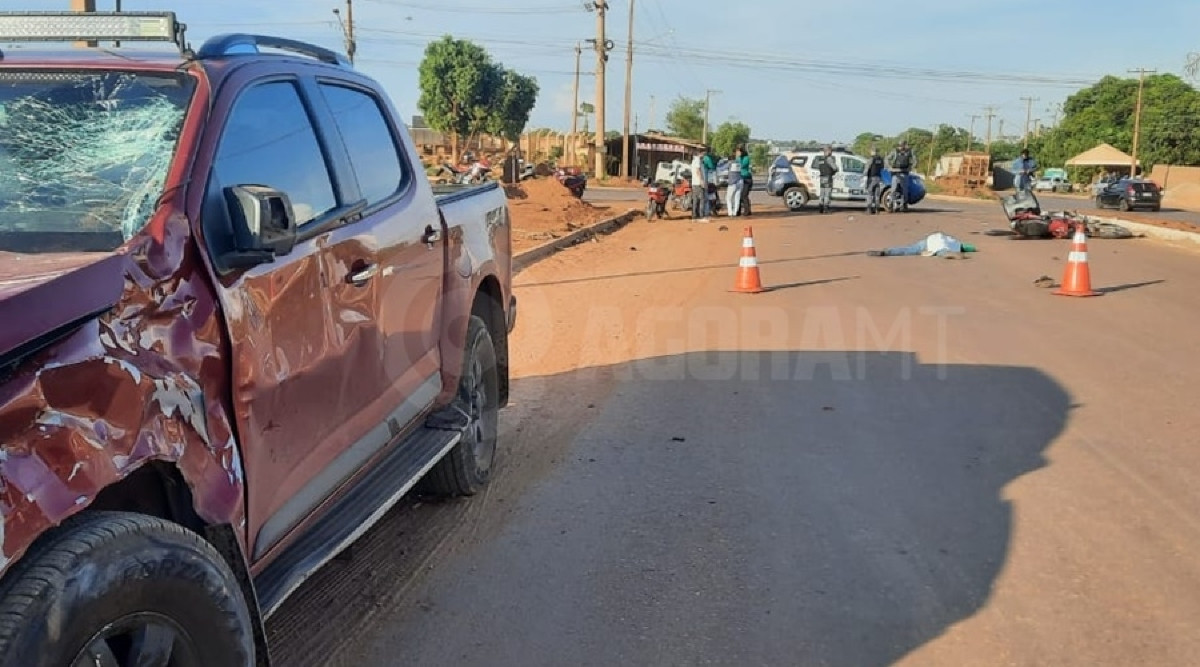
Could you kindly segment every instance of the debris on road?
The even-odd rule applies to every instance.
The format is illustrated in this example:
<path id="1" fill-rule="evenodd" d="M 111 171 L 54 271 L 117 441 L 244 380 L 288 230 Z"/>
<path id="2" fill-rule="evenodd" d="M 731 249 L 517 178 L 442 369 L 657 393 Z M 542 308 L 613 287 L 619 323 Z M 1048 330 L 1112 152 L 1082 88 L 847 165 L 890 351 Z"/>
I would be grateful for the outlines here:
<path id="1" fill-rule="evenodd" d="M 1039 288 L 1051 288 L 1056 286 L 1055 282 L 1050 276 L 1043 275 L 1033 281 L 1034 285 Z"/>

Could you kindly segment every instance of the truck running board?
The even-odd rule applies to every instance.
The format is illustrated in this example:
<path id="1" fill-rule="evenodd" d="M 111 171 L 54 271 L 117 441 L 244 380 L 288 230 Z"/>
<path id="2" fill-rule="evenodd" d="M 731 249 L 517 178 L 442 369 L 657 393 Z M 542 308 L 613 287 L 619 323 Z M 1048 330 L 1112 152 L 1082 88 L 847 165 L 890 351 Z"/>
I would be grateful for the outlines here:
<path id="1" fill-rule="evenodd" d="M 287 547 L 255 580 L 255 588 L 264 619 L 274 613 L 288 596 L 324 565 L 360 537 L 377 522 L 444 456 L 461 440 L 461 432 L 426 428 L 419 429 L 407 438 L 391 448 L 390 454 L 376 465 L 350 490 L 335 501 L 297 541 Z"/>

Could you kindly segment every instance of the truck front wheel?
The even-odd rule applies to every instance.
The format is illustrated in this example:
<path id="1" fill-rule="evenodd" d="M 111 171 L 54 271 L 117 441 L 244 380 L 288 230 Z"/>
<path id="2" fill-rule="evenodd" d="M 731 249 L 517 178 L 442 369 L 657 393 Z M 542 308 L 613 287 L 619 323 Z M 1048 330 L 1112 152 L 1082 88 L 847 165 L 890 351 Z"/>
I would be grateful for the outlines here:
<path id="1" fill-rule="evenodd" d="M 96 665 L 116 667 L 159 665 L 164 667 L 249 666 L 255 662 L 251 619 L 236 578 L 216 550 L 196 534 L 166 520 L 138 514 L 96 511 L 73 519 L 31 549 L 0 583 L 0 667 L 50 667 Z"/>
<path id="2" fill-rule="evenodd" d="M 463 370 L 455 403 L 466 413 L 467 423 L 459 443 L 427 474 L 424 485 L 428 490 L 440 495 L 455 496 L 468 496 L 480 492 L 490 479 L 498 439 L 499 425 L 499 372 L 493 339 L 483 319 L 474 315 L 469 320 L 463 364 Z"/>

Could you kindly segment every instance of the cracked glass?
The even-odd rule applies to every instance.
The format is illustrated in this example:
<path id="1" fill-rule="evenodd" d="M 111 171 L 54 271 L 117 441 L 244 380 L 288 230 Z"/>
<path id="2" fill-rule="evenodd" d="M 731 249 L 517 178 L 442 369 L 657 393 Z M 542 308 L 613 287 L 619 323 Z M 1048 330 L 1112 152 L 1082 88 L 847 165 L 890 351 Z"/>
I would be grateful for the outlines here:
<path id="1" fill-rule="evenodd" d="M 19 253 L 112 251 L 137 234 L 150 219 L 159 202 L 193 87 L 186 75 L 118 71 L 62 72 L 0 70 L 0 250 Z"/>

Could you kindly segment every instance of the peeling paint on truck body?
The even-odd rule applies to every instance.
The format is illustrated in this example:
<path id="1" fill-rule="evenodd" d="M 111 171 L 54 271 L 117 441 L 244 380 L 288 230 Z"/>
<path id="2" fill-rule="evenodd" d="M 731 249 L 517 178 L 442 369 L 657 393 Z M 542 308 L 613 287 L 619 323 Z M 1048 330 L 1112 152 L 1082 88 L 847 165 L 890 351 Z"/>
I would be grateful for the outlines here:
<path id="1" fill-rule="evenodd" d="M 118 226 L 126 238 L 116 247 L 78 251 L 5 252 L 0 233 L 0 417 L 0 574 L 26 551 L 38 536 L 89 506 L 103 491 L 155 460 L 176 467 L 191 493 L 194 513 L 206 523 L 232 526 L 251 570 L 260 571 L 276 553 L 254 545 L 267 521 L 291 497 L 278 495 L 293 474 L 316 476 L 327 462 L 260 445 L 279 424 L 257 420 L 290 397 L 278 387 L 295 378 L 308 378 L 307 391 L 325 382 L 320 396 L 304 395 L 308 401 L 324 400 L 368 373 L 381 373 L 370 347 L 343 368 L 315 356 L 298 365 L 279 347 L 264 315 L 294 313 L 296 307 L 282 300 L 310 258 L 315 285 L 344 284 L 352 265 L 337 251 L 264 266 L 258 280 L 220 273 L 212 260 L 200 221 L 206 208 L 208 175 L 236 91 L 258 58 L 188 61 L 175 57 L 113 55 L 78 51 L 65 54 L 7 53 L 0 63 L 0 83 L 5 72 L 126 72 L 181 79 L 191 90 L 165 176 L 139 230 L 124 213 Z M 328 297 L 324 343 L 344 353 L 350 342 L 430 347 L 413 365 L 436 381 L 419 402 L 402 391 L 404 378 L 380 378 L 392 382 L 379 401 L 392 415 L 410 402 L 413 420 L 447 403 L 458 380 L 466 319 L 481 292 L 493 297 L 504 323 L 512 301 L 507 213 L 500 190 L 460 206 L 488 206 L 487 219 L 439 208 L 425 179 L 414 179 L 409 190 L 373 233 L 349 248 L 386 244 L 388 234 L 398 235 L 399 216 L 417 215 L 441 236 L 423 262 L 429 288 L 403 298 L 430 309 L 430 322 L 416 323 L 395 305 L 380 326 L 397 334 L 391 338 L 363 325 L 366 293 L 344 288 L 345 297 Z M 269 66 L 281 73 L 324 67 L 302 59 L 274 57 Z M 425 250 L 426 243 L 403 245 L 397 240 L 395 266 L 383 266 L 382 276 L 408 270 L 398 253 Z M 419 164 L 410 139 L 403 133 L 397 144 L 401 156 Z M 352 72 L 336 74 L 383 96 L 376 84 Z M 293 533 L 304 529 L 316 506 L 289 525 Z M 410 425 L 380 420 L 392 438 Z M 244 364 L 269 358 L 271 364 L 248 371 Z M 384 97 L 398 134 L 405 131 Z M 330 493 L 344 492 L 353 474 Z M 322 248 L 329 234 L 310 242 Z M 286 535 L 272 545 L 287 545 Z"/>

